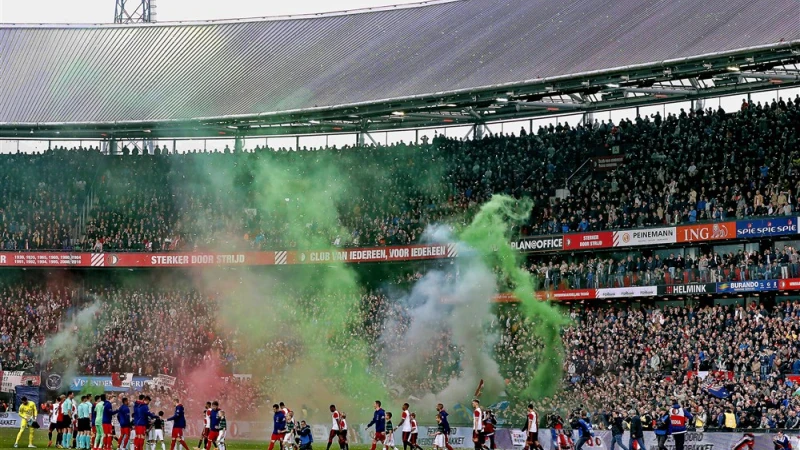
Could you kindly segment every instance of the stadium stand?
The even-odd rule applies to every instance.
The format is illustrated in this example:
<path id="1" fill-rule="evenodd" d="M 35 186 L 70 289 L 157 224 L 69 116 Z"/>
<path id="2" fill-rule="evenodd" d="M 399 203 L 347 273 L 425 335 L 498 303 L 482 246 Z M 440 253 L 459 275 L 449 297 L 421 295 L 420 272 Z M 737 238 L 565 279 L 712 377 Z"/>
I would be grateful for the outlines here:
<path id="1" fill-rule="evenodd" d="M 800 368 L 796 346 L 798 302 L 785 302 L 769 310 L 758 304 L 732 307 L 719 306 L 642 309 L 626 307 L 603 310 L 590 309 L 572 314 L 577 323 L 563 335 L 568 350 L 567 375 L 567 396 L 577 404 L 591 405 L 593 422 L 607 429 L 609 425 L 609 413 L 627 410 L 633 406 L 652 413 L 657 405 L 664 406 L 672 399 L 691 406 L 696 413 L 701 406 L 708 415 L 707 428 L 722 428 L 724 424 L 719 418 L 728 407 L 736 412 L 738 428 L 796 428 L 798 424 L 794 406 L 798 390 L 793 376 Z M 564 397 L 539 403 L 542 411 L 564 403 Z M 511 341 L 516 351 L 525 351 L 526 343 Z M 696 372 L 716 373 L 702 380 Z M 675 339 L 676 329 L 680 337 Z"/>
<path id="2" fill-rule="evenodd" d="M 701 405 L 709 416 L 707 428 L 721 427 L 716 418 L 726 407 L 736 411 L 740 428 L 792 428 L 786 423 L 794 415 L 800 359 L 797 349 L 799 303 L 795 301 L 727 306 L 689 306 L 658 308 L 646 306 L 571 307 L 568 312 L 574 322 L 562 335 L 567 354 L 562 394 L 537 402 L 538 410 L 566 412 L 575 407 L 588 408 L 596 425 L 608 428 L 608 413 L 636 406 L 645 412 L 676 398 L 696 411 Z M 45 336 L 57 330 L 61 322 L 102 297 L 101 307 L 95 312 L 97 322 L 106 324 L 100 331 L 71 329 L 89 343 L 79 359 L 81 374 L 131 373 L 144 375 L 177 374 L 202 362 L 218 361 L 220 365 L 242 369 L 268 361 L 274 376 L 283 376 L 280 367 L 289 363 L 296 349 L 290 339 L 274 340 L 257 349 L 233 346 L 241 330 L 220 334 L 210 312 L 218 307 L 217 300 L 180 283 L 170 290 L 94 285 L 58 289 L 26 280 L 3 290 L 2 359 L 3 367 L 35 366 L 34 357 L 46 343 Z M 532 323 L 523 318 L 516 304 L 502 304 L 496 310 L 499 339 L 494 349 L 510 392 L 519 389 L 526 367 L 539 356 Z M 397 354 L 409 348 L 386 348 L 378 339 L 386 322 L 407 323 L 407 312 L 390 301 L 382 291 L 364 291 L 353 319 L 364 327 L 353 327 L 353 332 L 371 343 L 371 357 L 380 362 L 379 354 Z M 257 406 L 259 398 L 273 394 L 256 388 L 261 380 L 230 380 L 231 388 L 222 397 L 235 396 L 242 413 Z M 460 369 L 448 344 L 449 336 L 441 336 L 442 347 L 428 358 L 441 366 L 432 368 L 434 373 L 458 375 Z M 410 395 L 436 388 L 446 378 L 404 379 Z M 47 371 L 69 362 L 54 354 L 47 367 L 35 367 Z M 170 404 L 170 394 L 150 387 L 164 405 Z M 417 276 L 411 273 L 397 283 L 407 284 Z M 698 372 L 711 373 L 710 378 L 700 379 Z M 192 333 L 177 333 L 173 330 L 197 330 Z M 675 339 L 675 330 L 680 330 L 680 339 Z M 189 389 L 181 383 L 177 389 Z"/>
<path id="3" fill-rule="evenodd" d="M 622 257 L 585 256 L 566 259 L 558 254 L 548 257 L 531 257 L 529 270 L 535 277 L 541 289 L 576 289 L 700 283 L 713 283 L 726 281 L 771 280 L 794 278 L 800 276 L 799 254 L 796 248 L 778 243 L 774 252 L 770 250 L 746 252 L 741 249 L 736 252 L 700 254 L 696 257 L 683 256 L 685 248 L 661 251 L 664 255 L 637 251 Z"/>
<path id="4" fill-rule="evenodd" d="M 19 216 L 20 206 L 8 205 L 4 209 L 4 248 L 25 250 L 74 248 L 86 251 L 148 251 L 208 249 L 283 249 L 297 246 L 284 240 L 285 225 L 269 212 L 258 208 L 253 182 L 257 170 L 241 169 L 275 161 L 298 167 L 311 162 L 349 167 L 339 174 L 358 190 L 338 205 L 341 223 L 350 233 L 309 227 L 324 240 L 336 246 L 368 246 L 417 242 L 427 224 L 456 215 L 468 214 L 495 193 L 532 197 L 535 201 L 530 221 L 519 232 L 530 235 L 618 229 L 761 216 L 792 215 L 800 182 L 796 166 L 798 137 L 800 133 L 800 96 L 792 100 L 777 99 L 768 104 L 743 103 L 740 111 L 711 110 L 624 120 L 619 123 L 563 124 L 539 129 L 536 134 L 492 135 L 475 142 L 438 137 L 429 144 L 284 152 L 259 147 L 250 152 L 193 152 L 188 154 L 104 157 L 97 152 L 81 153 L 80 159 L 66 157 L 79 152 L 58 149 L 39 156 L 14 155 L 7 158 L 31 169 L 7 173 L 5 184 L 34 200 L 34 207 L 40 209 L 36 226 Z M 623 164 L 613 172 L 575 181 L 566 199 L 555 196 L 570 172 L 597 151 L 618 145 L 626 155 Z M 96 196 L 85 227 L 77 230 L 77 216 L 87 185 Z M 423 183 L 419 181 L 419 161 L 444 161 L 444 174 L 426 171 Z M 368 171 L 384 176 L 381 190 L 368 189 Z M 61 172 L 64 162 L 83 169 Z M 50 199 L 42 189 L 51 189 L 55 195 L 69 197 Z M 354 150 L 358 151 L 359 164 L 351 164 Z"/>
<path id="5" fill-rule="evenodd" d="M 563 336 L 567 352 L 563 394 L 537 402 L 537 409 L 566 413 L 572 406 L 588 408 L 597 426 L 608 427 L 608 412 L 637 406 L 643 411 L 652 411 L 657 404 L 677 398 L 697 411 L 700 405 L 710 414 L 707 428 L 719 428 L 718 415 L 728 407 L 737 413 L 740 428 L 792 428 L 785 423 L 794 415 L 793 407 L 800 364 L 796 344 L 798 304 L 795 300 L 769 308 L 754 303 L 745 308 L 716 306 L 668 308 L 634 307 L 572 309 L 574 324 Z M 131 315 L 133 304 L 157 306 L 169 302 L 171 308 L 178 308 L 174 317 L 171 311 L 155 312 L 146 306 L 151 322 L 140 331 L 123 321 L 91 337 L 93 343 L 82 358 L 82 373 L 99 374 L 117 370 L 148 374 L 181 369 L 175 363 L 175 349 L 180 349 L 181 361 L 195 359 L 205 362 L 216 357 L 245 368 L 248 363 L 269 361 L 280 377 L 279 368 L 290 361 L 291 343 L 277 341 L 242 356 L 222 348 L 232 343 L 234 336 L 221 336 L 217 343 L 199 333 L 200 341 L 185 336 L 172 341 L 176 327 L 192 327 L 197 321 L 209 323 L 207 314 L 196 314 L 213 306 L 213 302 L 190 290 L 157 293 L 128 288 L 105 291 L 111 300 L 123 302 L 101 311 L 102 318 L 116 320 Z M 32 368 L 45 332 L 54 332 L 69 308 L 82 303 L 74 292 L 17 288 L 2 293 L 12 305 L 26 304 L 21 311 L 18 306 L 4 307 L 2 330 L 2 362 L 5 368 Z M 499 311 L 497 322 L 502 330 L 496 351 L 511 391 L 535 355 L 536 341 L 530 323 L 526 323 L 511 305 Z M 386 303 L 387 297 L 374 291 L 362 298 L 363 337 L 374 340 L 380 333 L 381 324 L 391 320 L 403 320 L 404 310 Z M 273 393 L 254 391 L 257 383 L 230 381 L 237 384 L 222 398 L 237 399 L 237 413 L 253 413 L 260 399 Z M 431 359 L 445 366 L 431 368 L 438 373 L 447 373 L 452 353 L 445 344 Z M 424 380 L 406 380 L 410 388 L 422 391 L 437 387 L 435 377 Z M 167 405 L 172 394 L 155 390 L 161 404 Z M 694 372 L 711 372 L 713 379 L 699 380 Z M 409 350 L 401 348 L 383 349 L 375 343 L 374 352 Z M 179 317 L 189 318 L 188 312 L 196 313 L 191 324 L 182 323 Z M 158 361 L 165 364 L 163 369 L 142 361 Z M 680 329 L 681 339 L 674 340 L 674 330 Z M 142 360 L 127 353 L 134 348 Z M 183 311 L 183 303 L 196 306 Z M 133 317 L 137 327 L 144 323 Z M 629 380 L 622 388 L 619 380 Z M 727 377 L 717 381 L 713 376 Z M 509 416 L 520 411 L 508 411 Z"/>
<path id="6" fill-rule="evenodd" d="M 724 412 L 733 411 L 738 429 L 800 429 L 800 300 L 791 292 L 800 286 L 797 227 L 800 178 L 800 97 L 751 102 L 750 95 L 799 85 L 800 42 L 793 1 L 715 0 L 688 6 L 655 1 L 602 0 L 557 4 L 526 0 L 434 1 L 419 5 L 299 17 L 138 26 L 9 25 L 0 27 L 1 43 L 0 138 L 56 140 L 43 154 L 0 155 L 0 265 L 23 267 L 0 272 L 0 372 L 38 373 L 43 383 L 67 374 L 103 378 L 123 390 L 120 376 L 178 378 L 175 385 L 143 384 L 156 410 L 169 408 L 177 394 L 194 413 L 207 389 L 235 416 L 263 416 L 264 405 L 277 398 L 272 388 L 306 349 L 293 326 L 299 314 L 321 332 L 311 337 L 337 348 L 333 370 L 349 374 L 348 356 L 365 355 L 390 390 L 416 399 L 440 390 L 464 371 L 455 338 L 446 331 L 431 332 L 434 343 L 420 358 L 429 373 L 392 374 L 387 359 L 417 350 L 402 340 L 384 340 L 388 329 L 401 335 L 411 329 L 412 312 L 396 298 L 430 268 L 459 256 L 446 245 L 438 260 L 357 265 L 359 288 L 343 293 L 304 291 L 289 274 L 323 265 L 291 266 L 311 254 L 282 215 L 300 198 L 263 202 L 274 194 L 271 166 L 312 190 L 320 179 L 339 186 L 334 224 L 308 218 L 301 233 L 318 246 L 354 249 L 417 244 L 430 224 L 465 225 L 495 193 L 533 200 L 528 216 L 510 238 L 568 238 L 583 232 L 603 232 L 759 218 L 794 220 L 792 234 L 750 236 L 723 250 L 708 240 L 635 245 L 632 250 L 564 253 L 561 243 L 524 259 L 540 300 L 556 299 L 557 290 L 601 290 L 557 306 L 572 319 L 561 332 L 565 359 L 558 394 L 534 401 L 539 415 L 585 409 L 598 429 L 610 428 L 610 413 L 636 408 L 647 417 L 677 400 L 705 420 L 704 429 L 725 428 Z M 521 394 L 543 355 L 539 323 L 527 318 L 507 276 L 491 306 L 493 339 L 485 346 L 499 366 L 511 406 L 500 417 L 514 422 L 525 413 Z M 270 314 L 290 318 L 263 337 L 263 324 L 224 319 L 237 300 L 226 296 L 247 276 L 276 277 L 264 292 L 245 292 Z M 302 135 L 349 133 L 359 146 L 319 148 L 243 148 L 244 139 Z M 150 154 L 118 147 L 128 140 L 157 141 L 176 137 L 234 140 L 233 148 L 178 153 L 163 146 Z M 368 144 L 372 132 L 469 126 L 473 140 L 437 136 L 385 146 Z M 209 253 L 209 264 L 150 263 L 156 252 Z M 345 332 L 331 333 L 322 303 L 358 305 L 339 314 Z M 534 119 L 555 112 L 581 114 L 583 119 L 534 128 Z M 151 70 L 119 70 L 120 54 L 142 54 Z M 704 100 L 742 94 L 737 110 L 704 107 Z M 638 116 L 638 110 L 680 101 L 687 107 L 676 113 Z M 517 133 L 490 133 L 489 126 L 508 121 L 531 121 Z M 60 147 L 57 139 L 103 142 L 104 150 Z M 599 157 L 616 159 L 613 170 L 590 170 Z M 674 286 L 713 284 L 713 296 Z M 219 264 L 221 252 L 240 253 L 242 263 Z M 754 279 L 770 281 L 769 288 L 730 285 Z M 243 258 L 252 251 L 264 257 L 256 265 Z M 322 374 L 320 382 L 337 388 L 337 382 Z M 113 268 L 121 254 L 133 261 Z"/>

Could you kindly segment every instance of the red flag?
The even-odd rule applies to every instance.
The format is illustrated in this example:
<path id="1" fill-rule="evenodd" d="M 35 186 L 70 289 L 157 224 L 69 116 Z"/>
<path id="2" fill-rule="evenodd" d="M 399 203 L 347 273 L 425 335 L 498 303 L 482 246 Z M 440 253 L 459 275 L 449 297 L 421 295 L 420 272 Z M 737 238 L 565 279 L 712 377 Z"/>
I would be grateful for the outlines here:
<path id="1" fill-rule="evenodd" d="M 481 379 L 474 394 L 475 398 L 479 398 L 481 394 L 482 389 L 484 385 L 484 381 L 485 380 Z"/>

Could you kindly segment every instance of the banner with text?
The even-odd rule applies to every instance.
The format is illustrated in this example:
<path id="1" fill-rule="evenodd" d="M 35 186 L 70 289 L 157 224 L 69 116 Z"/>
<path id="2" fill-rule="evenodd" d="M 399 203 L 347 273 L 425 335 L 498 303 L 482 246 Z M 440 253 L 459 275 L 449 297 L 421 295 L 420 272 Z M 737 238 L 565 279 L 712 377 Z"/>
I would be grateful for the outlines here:
<path id="1" fill-rule="evenodd" d="M 656 228 L 636 230 L 620 231 L 613 232 L 613 244 L 615 247 L 636 246 L 668 244 L 673 244 L 677 242 L 676 229 L 673 227 L 665 227 L 661 228 Z"/>
<path id="2" fill-rule="evenodd" d="M 627 298 L 632 297 L 653 296 L 658 295 L 658 286 L 632 286 L 634 287 L 612 288 L 604 288 L 596 290 L 596 298 Z"/>
<path id="3" fill-rule="evenodd" d="M 86 385 L 102 387 L 106 390 L 104 391 L 125 392 L 131 390 L 139 390 L 143 389 L 146 383 L 152 379 L 149 377 L 134 376 L 123 388 L 122 383 L 118 383 L 113 376 L 76 376 L 70 380 L 69 390 L 74 391 L 81 391 Z"/>
<path id="4" fill-rule="evenodd" d="M 748 432 L 708 432 L 690 431 L 685 434 L 685 449 L 722 450 L 749 449 L 747 450 L 774 450 L 775 446 L 772 440 L 774 435 Z M 591 440 L 585 444 L 584 448 L 607 450 L 611 448 L 612 440 L 612 433 L 607 430 L 596 430 Z M 539 433 L 539 442 L 545 449 L 560 448 L 553 445 L 553 433 L 548 429 L 541 429 Z M 656 436 L 652 431 L 644 431 L 645 450 L 655 450 L 659 448 Z M 795 449 L 800 442 L 800 437 L 795 433 L 786 433 Z M 665 444 L 667 450 L 675 450 L 675 444 L 673 439 L 670 435 Z M 628 444 L 630 436 L 629 431 L 625 431 L 621 441 Z M 515 449 L 523 448 L 518 439 L 514 439 L 511 443 Z M 499 448 L 507 449 L 506 439 L 502 439 L 505 445 Z M 577 436 L 572 436 L 572 440 L 577 440 Z"/>
<path id="5" fill-rule="evenodd" d="M 4 371 L 0 372 L 2 380 L 0 383 L 0 392 L 13 393 L 16 386 L 24 386 L 29 383 L 33 386 L 40 386 L 40 375 L 27 375 L 22 371 Z"/>
<path id="6" fill-rule="evenodd" d="M 516 241 L 512 242 L 512 247 L 517 250 L 524 252 L 548 251 L 555 250 L 561 250 L 563 247 L 563 235 L 558 235 L 557 236 L 535 237 L 528 237 L 519 239 Z"/>
<path id="7" fill-rule="evenodd" d="M 613 232 L 607 231 L 602 232 L 582 233 L 566 234 L 563 238 L 563 250 L 588 250 L 602 248 L 609 248 L 613 247 Z"/>
<path id="8" fill-rule="evenodd" d="M 0 428 L 19 428 L 21 421 L 19 414 L 15 412 L 5 412 L 0 414 Z"/>
<path id="9" fill-rule="evenodd" d="M 436 259 L 453 258 L 458 255 L 456 244 L 441 244 L 439 245 L 416 245 L 372 248 L 366 249 L 350 249 L 319 251 L 311 251 L 291 252 L 288 264 L 327 263 L 336 261 L 348 263 L 394 261 L 406 261 Z"/>
<path id="10" fill-rule="evenodd" d="M 451 431 L 448 437 L 450 445 L 455 448 L 474 448 L 474 444 L 472 440 L 472 429 L 469 427 L 451 427 Z M 418 426 L 418 444 L 425 448 L 432 447 L 436 431 L 436 427 Z M 361 440 L 365 443 L 371 442 L 374 436 L 374 428 L 367 429 L 364 424 L 358 427 Z M 323 441 L 327 433 L 319 438 L 315 431 L 314 434 L 315 440 L 318 439 Z M 400 436 L 395 437 L 397 443 Z"/>
<path id="11" fill-rule="evenodd" d="M 798 233 L 797 221 L 798 217 L 778 217 L 774 218 L 736 221 L 736 236 L 739 238 L 750 238 L 770 236 L 790 235 Z"/>
<path id="12" fill-rule="evenodd" d="M 778 280 L 750 280 L 752 281 L 730 282 L 717 283 L 717 293 L 733 293 L 754 292 L 771 291 L 778 290 Z"/>
<path id="13" fill-rule="evenodd" d="M 717 283 L 692 283 L 694 284 L 676 285 L 664 285 L 658 286 L 658 295 L 691 295 L 712 294 L 717 292 Z"/>
<path id="14" fill-rule="evenodd" d="M 677 226 L 677 243 L 690 242 L 699 242 L 716 240 L 731 239 L 736 238 L 736 222 L 723 222 L 719 223 L 713 223 Z"/>
<path id="15" fill-rule="evenodd" d="M 779 281 L 778 290 L 800 290 L 800 278 L 793 278 L 791 279 L 783 279 Z"/>
<path id="16" fill-rule="evenodd" d="M 554 290 L 536 291 L 536 298 L 540 300 L 562 301 L 563 300 L 578 300 L 593 299 L 597 298 L 597 289 L 571 289 L 569 290 Z"/>
<path id="17" fill-rule="evenodd" d="M 185 253 L 181 252 L 167 253 L 74 253 L 52 252 L 0 252 L 0 267 L 92 267 L 99 268 L 108 267 L 131 268 L 162 267 L 250 266 L 322 263 L 337 261 L 348 263 L 447 259 L 457 257 L 458 250 L 455 244 L 423 244 L 417 245 L 313 251 L 276 251 L 225 253 L 197 252 Z M 560 238 L 557 243 L 560 250 L 562 244 Z"/>
<path id="18" fill-rule="evenodd" d="M 173 388 L 176 381 L 175 377 L 163 374 L 160 374 L 150 380 L 145 382 L 145 385 L 148 385 L 152 388 Z"/>
<path id="19" fill-rule="evenodd" d="M 624 163 L 625 155 L 623 154 L 616 155 L 612 155 L 595 157 L 592 158 L 592 166 L 594 171 L 609 171 L 614 170 L 618 168 Z"/>

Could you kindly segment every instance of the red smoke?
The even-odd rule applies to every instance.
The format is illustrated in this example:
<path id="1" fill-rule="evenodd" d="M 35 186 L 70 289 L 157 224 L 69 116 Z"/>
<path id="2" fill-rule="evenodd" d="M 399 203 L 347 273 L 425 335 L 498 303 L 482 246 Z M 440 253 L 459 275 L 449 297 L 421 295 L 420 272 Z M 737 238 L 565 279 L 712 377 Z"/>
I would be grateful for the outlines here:
<path id="1" fill-rule="evenodd" d="M 210 352 L 204 359 L 200 365 L 178 376 L 182 396 L 181 400 L 186 408 L 187 419 L 193 421 L 200 420 L 206 402 L 219 401 L 220 409 L 226 411 L 226 417 L 230 420 L 244 420 L 254 415 L 255 411 L 254 399 L 256 398 L 253 380 L 239 379 L 235 378 L 232 373 L 225 368 L 217 352 Z"/>

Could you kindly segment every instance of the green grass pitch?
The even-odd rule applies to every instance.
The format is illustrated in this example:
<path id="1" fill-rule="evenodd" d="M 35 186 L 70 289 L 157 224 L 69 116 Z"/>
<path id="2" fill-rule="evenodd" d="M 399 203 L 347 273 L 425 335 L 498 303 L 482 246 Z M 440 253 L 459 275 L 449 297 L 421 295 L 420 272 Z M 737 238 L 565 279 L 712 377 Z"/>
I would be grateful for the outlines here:
<path id="1" fill-rule="evenodd" d="M 227 446 L 227 450 L 267 450 L 269 443 L 265 441 L 243 440 L 226 440 Z M 0 428 L 0 450 L 12 449 L 18 432 L 18 428 Z M 34 436 L 34 445 L 38 448 L 46 448 L 48 443 L 47 436 L 47 430 L 40 429 L 35 431 Z M 312 446 L 313 450 L 325 450 L 327 437 L 324 437 L 322 442 L 315 442 Z M 28 442 L 28 430 L 26 430 L 20 440 L 20 448 L 27 448 Z M 370 445 L 350 445 L 350 450 L 369 450 Z M 193 445 L 197 445 L 197 438 L 187 438 L 188 446 L 193 450 Z M 170 440 L 165 441 L 167 450 L 170 448 Z M 335 442 L 331 448 L 338 450 L 338 446 Z M 161 450 L 160 445 L 158 445 L 155 450 Z M 113 447 L 116 449 L 116 443 Z"/>

